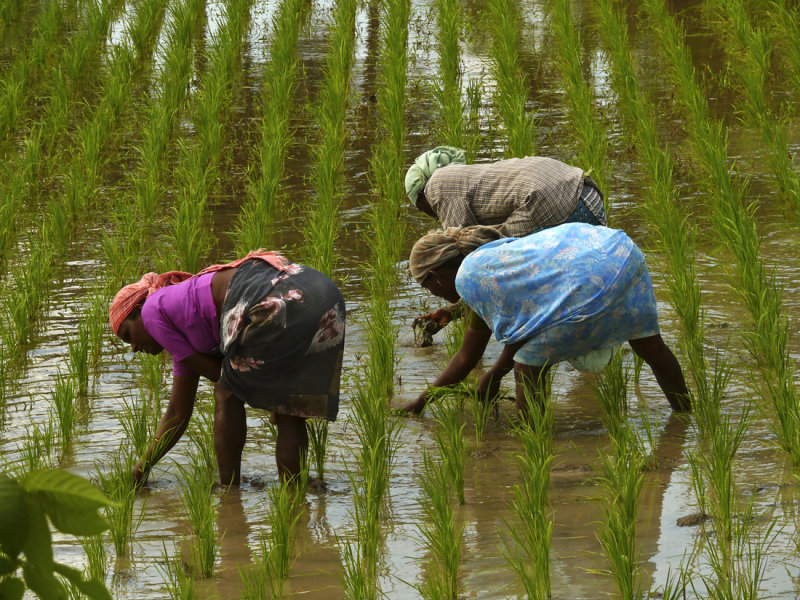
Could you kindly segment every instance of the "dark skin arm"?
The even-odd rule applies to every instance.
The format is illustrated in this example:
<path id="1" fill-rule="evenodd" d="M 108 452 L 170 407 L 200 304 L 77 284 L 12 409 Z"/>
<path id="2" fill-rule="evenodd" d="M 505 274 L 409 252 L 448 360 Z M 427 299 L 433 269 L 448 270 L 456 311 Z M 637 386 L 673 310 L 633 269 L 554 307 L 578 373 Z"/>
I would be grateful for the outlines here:
<path id="1" fill-rule="evenodd" d="M 461 347 L 457 353 L 452 357 L 445 368 L 432 384 L 433 387 L 442 387 L 459 383 L 474 369 L 484 352 L 492 333 L 489 329 L 479 329 L 467 328 L 465 332 Z M 421 413 L 428 400 L 428 390 L 419 396 L 415 401 L 405 406 L 405 410 L 417 414 Z"/>
<path id="2" fill-rule="evenodd" d="M 194 375 L 174 376 L 172 390 L 169 403 L 161 418 L 155 438 L 133 470 L 133 476 L 137 485 L 143 483 L 153 465 L 173 447 L 185 432 L 192 414 L 199 380 L 199 376 Z"/>
<path id="3" fill-rule="evenodd" d="M 478 387 L 479 397 L 483 399 L 491 399 L 498 395 L 501 379 L 510 371 L 514 368 L 514 362 L 513 358 L 517 351 L 528 340 L 524 340 L 517 343 L 505 345 L 500 355 L 491 368 L 481 375 L 478 380 Z"/>

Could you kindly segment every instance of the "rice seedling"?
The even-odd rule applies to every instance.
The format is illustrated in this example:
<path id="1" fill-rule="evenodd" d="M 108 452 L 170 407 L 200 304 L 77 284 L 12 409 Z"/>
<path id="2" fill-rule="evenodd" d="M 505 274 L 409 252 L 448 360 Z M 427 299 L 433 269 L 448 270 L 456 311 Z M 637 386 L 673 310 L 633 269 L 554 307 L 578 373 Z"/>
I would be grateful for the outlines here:
<path id="1" fill-rule="evenodd" d="M 483 91 L 484 88 L 481 80 L 477 78 L 471 78 L 466 87 L 467 107 L 467 111 L 463 144 L 466 159 L 468 163 L 473 163 L 481 145 L 481 114 Z"/>
<path id="2" fill-rule="evenodd" d="M 301 0 L 283 0 L 273 21 L 273 31 L 270 52 L 271 59 L 267 64 L 263 80 L 263 89 L 261 97 L 260 145 L 257 150 L 257 160 L 249 175 L 248 195 L 249 201 L 243 205 L 236 231 L 236 245 L 240 254 L 254 248 L 270 246 L 274 230 L 273 223 L 277 213 L 280 187 L 290 135 L 289 121 L 298 68 L 297 41 L 305 3 Z"/>
<path id="3" fill-rule="evenodd" d="M 517 420 L 513 428 L 514 435 L 522 444 L 523 451 L 515 456 L 521 481 L 513 487 L 512 511 L 513 521 L 507 520 L 505 524 L 508 536 L 504 538 L 504 554 L 529 598 L 551 598 L 550 565 L 550 551 L 553 521 L 548 511 L 548 489 L 553 460 L 553 411 L 549 400 L 542 405 L 529 385 L 525 391 L 527 407 L 524 417 Z"/>
<path id="4" fill-rule="evenodd" d="M 439 426 L 434 435 L 441 459 L 443 467 L 459 504 L 465 504 L 465 493 L 464 489 L 465 481 L 465 452 L 463 432 L 465 426 L 461 414 L 463 406 L 463 396 L 448 394 L 439 401 L 430 405 L 430 410 L 434 419 Z"/>
<path id="5" fill-rule="evenodd" d="M 305 489 L 301 481 L 295 482 L 291 480 L 270 486 L 267 491 L 267 498 L 269 505 L 267 519 L 269 526 L 269 539 L 268 550 L 265 541 L 261 542 L 262 557 L 266 557 L 271 562 L 270 570 L 275 578 L 282 581 L 288 576 L 292 561 L 297 532 L 296 527 L 300 516 L 302 499 Z M 307 466 L 303 470 L 307 472 Z"/>
<path id="6" fill-rule="evenodd" d="M 559 59 L 556 63 L 561 75 L 565 91 L 564 96 L 575 138 L 576 158 L 575 162 L 591 174 L 601 190 L 605 190 L 604 199 L 606 215 L 611 217 L 611 204 L 608 192 L 608 183 L 612 177 L 607 155 L 608 125 L 595 108 L 593 101 L 593 88 L 585 81 L 580 49 L 582 45 L 579 31 L 575 26 L 572 16 L 572 4 L 567 0 L 553 0 L 550 4 L 557 51 Z"/>
<path id="7" fill-rule="evenodd" d="M 157 564 L 157 568 L 162 574 L 164 578 L 164 588 L 170 600 L 194 600 L 199 597 L 199 594 L 195 580 L 191 573 L 187 569 L 179 545 L 176 544 L 171 555 L 163 545 L 161 563 Z"/>
<path id="8" fill-rule="evenodd" d="M 143 513 L 138 518 L 134 518 L 134 512 L 136 493 L 132 471 L 136 460 L 122 444 L 117 450 L 112 453 L 106 465 L 96 465 L 97 476 L 100 487 L 113 503 L 105 509 L 105 515 L 117 557 L 127 556 L 130 549 L 130 540 L 141 522 Z M 108 470 L 104 472 L 100 466 L 105 466 Z"/>
<path id="9" fill-rule="evenodd" d="M 519 63 L 519 53 L 520 41 L 519 36 L 520 22 L 519 7 L 516 0 L 490 0 L 487 4 L 492 35 L 491 60 L 491 73 L 497 85 L 494 101 L 498 115 L 504 126 L 506 138 L 506 158 L 535 155 L 534 121 L 526 112 L 527 91 L 528 87 L 527 78 Z"/>
<path id="10" fill-rule="evenodd" d="M 189 429 L 188 434 L 194 448 L 194 465 L 196 469 L 201 469 L 205 477 L 214 478 L 217 471 L 217 466 L 214 437 L 214 404 L 207 397 L 201 401 L 197 401 L 194 409 L 195 426 Z"/>
<path id="11" fill-rule="evenodd" d="M 455 355 L 460 349 L 463 341 L 464 334 L 467 328 L 467 321 L 464 317 L 451 321 L 445 329 L 443 345 L 448 356 L 451 357 Z"/>
<path id="12" fill-rule="evenodd" d="M 127 437 L 132 444 L 138 456 L 143 456 L 148 446 L 149 441 L 153 438 L 154 432 L 153 419 L 151 415 L 152 409 L 150 403 L 144 398 L 133 395 L 123 399 L 121 409 L 117 412 L 117 417 Z"/>
<path id="13" fill-rule="evenodd" d="M 314 464 L 316 471 L 318 481 L 324 481 L 325 469 L 325 460 L 328 436 L 328 421 L 323 419 L 310 419 L 306 421 L 309 440 L 309 447 L 311 458 L 310 462 Z"/>
<path id="14" fill-rule="evenodd" d="M 800 7 L 794 6 L 784 0 L 773 0 L 769 5 L 768 21 L 772 28 L 773 37 L 775 44 L 782 52 L 787 68 L 789 80 L 794 90 L 800 90 Z"/>
<path id="15" fill-rule="evenodd" d="M 88 392 L 89 368 L 89 331 L 87 327 L 82 324 L 78 327 L 77 336 L 70 338 L 68 343 L 69 347 L 69 367 L 70 375 L 76 384 L 76 392 L 78 396 L 85 397 Z"/>
<path id="16" fill-rule="evenodd" d="M 209 578 L 213 573 L 218 551 L 216 524 L 216 509 L 214 496 L 211 492 L 214 481 L 214 476 L 197 456 L 193 455 L 190 466 L 178 465 L 181 475 L 179 484 L 181 492 L 181 502 L 187 514 L 194 534 L 194 538 L 190 553 L 193 567 L 198 575 Z"/>
<path id="17" fill-rule="evenodd" d="M 4 28 L 8 26 L 19 16 L 20 10 L 23 5 L 23 0 L 10 0 L 0 5 L 0 28 Z"/>
<path id="18" fill-rule="evenodd" d="M 89 307 L 86 313 L 84 325 L 88 334 L 89 342 L 88 363 L 90 367 L 95 374 L 99 366 L 103 348 L 103 343 L 106 332 L 105 326 L 107 319 L 107 301 L 99 290 L 95 290 L 90 294 L 89 301 Z"/>
<path id="19" fill-rule="evenodd" d="M 451 501 L 449 467 L 443 462 L 435 462 L 428 452 L 423 451 L 423 469 L 419 477 L 422 493 L 418 500 L 426 519 L 419 524 L 420 536 L 430 555 L 424 575 L 423 583 L 418 588 L 422 597 L 428 600 L 451 600 L 458 597 L 459 583 L 459 573 L 463 527 L 457 525 Z"/>
<path id="20" fill-rule="evenodd" d="M 269 545 L 269 536 L 262 531 L 259 536 L 260 552 L 247 568 L 238 567 L 241 584 L 241 590 L 240 597 L 244 600 L 257 600 L 278 598 L 282 596 L 284 579 L 278 576 L 275 570 L 277 561 L 277 550 Z"/>
<path id="21" fill-rule="evenodd" d="M 85 570 L 88 578 L 100 581 L 105 581 L 107 573 L 107 554 L 102 534 L 81 538 L 81 543 L 87 558 L 87 566 Z"/>
<path id="22" fill-rule="evenodd" d="M 52 414 L 50 418 L 44 423 L 37 423 L 31 420 L 27 429 L 27 434 L 22 445 L 16 445 L 19 458 L 16 464 L 12 465 L 12 469 L 19 480 L 26 474 L 34 471 L 54 468 L 57 464 L 55 453 L 57 434 L 55 427 L 56 418 Z"/>
<path id="23" fill-rule="evenodd" d="M 53 405 L 54 413 L 58 426 L 60 446 L 62 456 L 70 452 L 72 447 L 73 435 L 78 408 L 76 402 L 77 391 L 74 384 L 73 380 L 68 377 L 59 374 L 56 378 L 51 400 Z"/>

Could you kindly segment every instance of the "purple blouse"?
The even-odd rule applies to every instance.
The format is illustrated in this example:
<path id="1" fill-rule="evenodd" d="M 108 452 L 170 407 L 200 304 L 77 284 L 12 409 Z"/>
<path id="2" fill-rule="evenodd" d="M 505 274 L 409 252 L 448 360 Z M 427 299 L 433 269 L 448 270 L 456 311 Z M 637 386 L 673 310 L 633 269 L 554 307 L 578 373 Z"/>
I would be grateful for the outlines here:
<path id="1" fill-rule="evenodd" d="M 192 375 L 196 373 L 181 362 L 194 353 L 211 353 L 219 347 L 219 321 L 211 290 L 213 272 L 159 289 L 147 298 L 142 309 L 142 318 L 145 329 L 173 357 L 173 375 Z"/>

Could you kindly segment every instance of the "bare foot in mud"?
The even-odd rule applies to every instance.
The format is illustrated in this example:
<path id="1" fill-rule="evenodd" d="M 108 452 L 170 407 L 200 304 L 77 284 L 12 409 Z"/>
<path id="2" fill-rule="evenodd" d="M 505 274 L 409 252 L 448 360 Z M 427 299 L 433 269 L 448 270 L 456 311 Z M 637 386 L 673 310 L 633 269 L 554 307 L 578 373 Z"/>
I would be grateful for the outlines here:
<path id="1" fill-rule="evenodd" d="M 326 493 L 328 489 L 327 483 L 323 480 L 317 478 L 313 478 L 308 481 L 307 491 L 314 494 L 318 495 Z"/>

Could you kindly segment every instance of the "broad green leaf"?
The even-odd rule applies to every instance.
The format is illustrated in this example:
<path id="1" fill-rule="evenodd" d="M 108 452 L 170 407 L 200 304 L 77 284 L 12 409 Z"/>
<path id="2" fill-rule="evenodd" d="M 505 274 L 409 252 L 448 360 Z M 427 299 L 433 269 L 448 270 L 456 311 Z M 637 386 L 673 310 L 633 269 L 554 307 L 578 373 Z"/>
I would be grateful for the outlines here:
<path id="1" fill-rule="evenodd" d="M 23 574 L 26 585 L 42 600 L 66 600 L 67 596 L 65 588 L 57 579 L 52 571 L 53 562 L 51 562 L 50 568 L 37 564 L 26 562 L 23 566 Z"/>
<path id="2" fill-rule="evenodd" d="M 53 568 L 52 537 L 47 519 L 39 504 L 34 498 L 26 497 L 25 501 L 28 517 L 28 536 L 23 551 L 29 563 L 34 565 L 38 568 L 51 572 Z"/>
<path id="3" fill-rule="evenodd" d="M 15 578 L 7 578 L 0 581 L 0 597 L 4 600 L 21 600 L 25 590 L 25 586 L 22 580 Z"/>
<path id="4" fill-rule="evenodd" d="M 112 504 L 101 491 L 84 478 L 64 470 L 55 469 L 53 470 L 31 472 L 26 478 L 23 483 L 24 488 L 38 496 L 44 496 L 48 502 L 54 503 L 69 509 L 87 511 Z"/>
<path id="5" fill-rule="evenodd" d="M 27 535 L 27 516 L 24 491 L 15 480 L 5 475 L 0 475 L 0 549 L 14 559 L 24 547 Z"/>
<path id="6" fill-rule="evenodd" d="M 12 560 L 6 556 L 0 555 L 0 577 L 13 573 L 17 570 L 17 565 L 16 561 Z M 0 598 L 2 598 L 1 594 Z"/>
<path id="7" fill-rule="evenodd" d="M 55 571 L 67 579 L 87 597 L 94 600 L 113 600 L 110 594 L 104 584 L 96 579 L 84 580 L 81 572 L 78 570 L 63 564 L 54 563 Z"/>
<path id="8" fill-rule="evenodd" d="M 106 521 L 98 512 L 97 509 L 85 510 L 75 510 L 55 504 L 48 505 L 45 497 L 39 496 L 37 500 L 42 510 L 47 513 L 56 529 L 62 532 L 78 536 L 91 536 L 99 534 L 109 527 Z"/>

